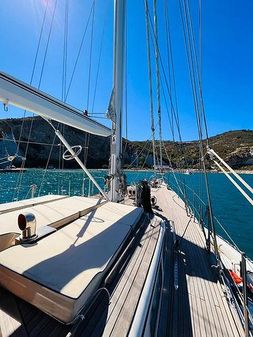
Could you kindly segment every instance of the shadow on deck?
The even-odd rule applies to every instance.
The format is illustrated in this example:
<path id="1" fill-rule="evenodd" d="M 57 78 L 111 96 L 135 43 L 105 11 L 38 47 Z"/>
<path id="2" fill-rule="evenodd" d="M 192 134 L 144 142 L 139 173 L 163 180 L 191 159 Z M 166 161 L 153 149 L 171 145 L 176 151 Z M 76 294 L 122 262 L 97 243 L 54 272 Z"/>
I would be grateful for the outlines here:
<path id="1" fill-rule="evenodd" d="M 1 316 L 3 312 L 10 316 L 9 319 L 17 325 L 18 323 L 23 324 L 12 329 L 13 331 L 8 334 L 9 337 L 62 337 L 67 335 L 71 330 L 72 336 L 89 337 L 101 336 L 105 326 L 106 322 L 109 305 L 109 299 L 106 292 L 101 292 L 94 303 L 90 307 L 88 312 L 85 316 L 85 320 L 77 319 L 74 326 L 72 325 L 65 325 L 59 322 L 28 303 L 22 300 L 5 290 L 1 289 L 0 312 Z M 99 326 L 96 324 L 99 316 Z"/>
<path id="2" fill-rule="evenodd" d="M 198 334 L 196 330 L 200 329 L 197 325 L 206 324 L 203 312 L 201 318 L 198 317 L 198 322 L 193 317 L 194 308 L 192 302 L 200 300 L 204 300 L 201 293 L 207 291 L 207 289 L 202 289 L 200 285 L 196 286 L 196 293 L 192 293 L 192 289 L 189 283 L 190 283 L 189 278 L 196 280 L 193 282 L 200 282 L 196 279 L 201 279 L 205 280 L 205 284 L 217 283 L 218 277 L 216 270 L 212 268 L 212 261 L 215 261 L 215 257 L 213 253 L 208 254 L 207 250 L 184 238 L 177 237 L 178 244 L 174 252 L 174 268 L 178 269 L 174 273 L 174 284 L 173 286 L 174 290 L 172 314 L 172 323 L 170 329 L 170 337 L 192 337 Z"/>
<path id="3" fill-rule="evenodd" d="M 167 277 L 167 282 L 165 285 L 165 290 L 168 294 L 168 310 L 166 336 L 173 337 L 192 337 L 199 334 L 199 329 L 198 324 L 205 324 L 205 314 L 197 318 L 197 323 L 193 316 L 192 310 L 194 310 L 192 302 L 196 301 L 196 297 L 203 299 L 202 293 L 208 290 L 203 287 L 204 283 L 207 287 L 218 282 L 218 274 L 212 266 L 215 262 L 215 256 L 212 252 L 208 253 L 206 249 L 193 242 L 189 239 L 176 235 L 176 246 L 173 245 L 173 240 L 171 232 L 167 241 L 167 246 L 165 260 L 165 280 Z M 200 280 L 204 280 L 198 290 L 194 293 L 192 293 L 190 282 L 196 282 L 200 283 Z M 160 214 L 156 214 L 166 221 L 167 221 L 167 218 Z"/>

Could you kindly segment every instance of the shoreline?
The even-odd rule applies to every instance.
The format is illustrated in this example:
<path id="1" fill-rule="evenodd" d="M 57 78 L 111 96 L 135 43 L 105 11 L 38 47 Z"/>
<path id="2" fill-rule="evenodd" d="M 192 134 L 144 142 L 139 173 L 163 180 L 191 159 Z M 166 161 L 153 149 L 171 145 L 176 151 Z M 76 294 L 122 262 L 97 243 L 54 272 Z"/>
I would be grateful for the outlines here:
<path id="1" fill-rule="evenodd" d="M 192 169 L 190 168 L 188 169 L 174 169 L 175 174 L 176 173 L 188 174 L 190 175 L 195 173 L 199 173 L 203 172 L 196 169 Z M 123 169 L 123 172 L 154 172 L 154 170 L 150 169 L 144 169 L 132 168 L 130 169 Z M 46 170 L 51 172 L 56 171 L 54 172 L 62 171 L 73 171 L 82 172 L 82 170 L 78 168 L 79 169 L 66 169 L 51 168 Z M 235 172 L 239 174 L 246 174 L 253 175 L 253 170 L 246 170 L 234 169 Z M 103 171 L 107 172 L 108 170 L 109 169 L 101 168 L 88 168 L 88 170 L 93 171 Z M 207 173 L 215 173 L 222 174 L 222 172 L 221 171 L 211 170 L 207 170 Z M 27 168 L 23 171 L 36 170 L 45 170 L 42 168 Z M 164 170 L 163 174 L 164 173 L 171 173 L 174 171 L 170 170 Z"/>

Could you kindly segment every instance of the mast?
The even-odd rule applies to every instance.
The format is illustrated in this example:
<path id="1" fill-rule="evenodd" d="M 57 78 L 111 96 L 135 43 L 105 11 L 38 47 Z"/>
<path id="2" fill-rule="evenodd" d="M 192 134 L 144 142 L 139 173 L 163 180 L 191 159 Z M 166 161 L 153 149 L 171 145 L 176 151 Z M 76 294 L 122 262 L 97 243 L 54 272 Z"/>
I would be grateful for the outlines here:
<path id="1" fill-rule="evenodd" d="M 117 202 L 121 200 L 123 196 L 122 193 L 122 175 L 121 171 L 122 149 L 122 118 L 123 88 L 124 66 L 125 28 L 125 10 L 126 0 L 115 0 L 114 3 L 114 73 L 113 77 L 114 81 L 114 88 L 112 98 L 112 105 L 111 103 L 112 111 L 111 115 L 112 123 L 111 154 L 110 165 L 110 175 L 111 179 L 109 197 L 111 201 Z"/>

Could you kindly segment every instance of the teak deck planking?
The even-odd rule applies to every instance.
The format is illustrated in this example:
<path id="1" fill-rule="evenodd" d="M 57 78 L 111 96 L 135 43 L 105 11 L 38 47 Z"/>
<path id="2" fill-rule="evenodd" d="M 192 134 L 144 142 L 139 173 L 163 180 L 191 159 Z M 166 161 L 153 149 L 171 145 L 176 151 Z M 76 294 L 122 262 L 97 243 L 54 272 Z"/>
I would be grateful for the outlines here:
<path id="1" fill-rule="evenodd" d="M 204 237 L 199 225 L 192 217 L 187 214 L 183 201 L 172 191 L 163 186 L 151 192 L 157 197 L 159 207 L 156 212 L 168 221 L 173 221 L 179 245 L 176 252 L 169 251 L 171 257 L 178 260 L 179 288 L 175 289 L 170 276 L 170 293 L 165 304 L 166 309 L 161 315 L 167 326 L 167 331 L 163 330 L 164 335 L 171 337 L 236 337 L 243 336 L 243 331 L 238 317 L 233 311 L 228 303 L 221 284 L 217 277 L 215 269 L 211 267 L 210 258 L 205 248 Z M 147 273 L 155 248 L 159 232 L 156 221 L 146 227 L 139 245 L 133 250 L 133 254 L 127 262 L 126 266 L 114 288 L 110 292 L 110 303 L 106 301 L 106 296 L 99 298 L 92 315 L 77 328 L 77 336 L 102 337 L 126 336 L 130 328 L 133 316 Z M 9 296 L 9 301 L 12 301 L 12 309 L 16 313 L 10 316 L 0 309 L 0 320 L 1 326 L 0 337 L 13 336 L 31 337 L 40 336 L 49 336 L 53 337 L 66 335 L 71 327 L 65 326 L 23 301 L 4 291 L 5 296 Z M 173 258 L 167 258 L 168 265 L 164 272 L 168 276 L 173 273 L 174 265 Z M 184 237 L 180 239 L 189 221 L 189 225 Z M 19 324 L 21 311 L 23 326 Z"/>
<path id="2" fill-rule="evenodd" d="M 236 337 L 244 335 L 239 318 L 233 311 L 226 299 L 222 286 L 217 277 L 215 268 L 211 266 L 212 263 L 205 247 L 205 240 L 201 229 L 199 225 L 194 219 L 194 217 L 187 214 L 184 203 L 173 190 L 169 190 L 163 185 L 160 189 L 153 190 L 153 194 L 157 197 L 158 203 L 161 209 L 159 212 L 169 220 L 173 221 L 179 244 L 176 254 L 179 262 L 179 288 L 174 291 L 174 297 L 173 301 L 177 302 L 176 309 L 171 315 L 172 324 L 171 333 L 173 337 L 179 336 L 214 337 Z M 182 240 L 180 239 L 184 232 L 189 221 L 190 222 Z M 187 318 L 187 312 L 190 316 Z"/>

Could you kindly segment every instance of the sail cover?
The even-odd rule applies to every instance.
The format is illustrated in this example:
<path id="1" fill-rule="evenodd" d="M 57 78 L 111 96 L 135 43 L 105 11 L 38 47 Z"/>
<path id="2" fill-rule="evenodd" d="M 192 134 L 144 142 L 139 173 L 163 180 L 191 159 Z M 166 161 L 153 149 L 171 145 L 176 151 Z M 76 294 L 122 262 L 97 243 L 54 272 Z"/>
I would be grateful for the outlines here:
<path id="1" fill-rule="evenodd" d="M 8 75 L 4 73 L 0 72 L 0 102 L 6 104 L 10 104 L 34 113 L 48 119 L 57 121 L 92 134 L 94 134 L 105 137 L 111 135 L 111 130 L 105 126 L 97 122 L 82 114 L 82 112 L 54 98 L 31 86 Z"/>

